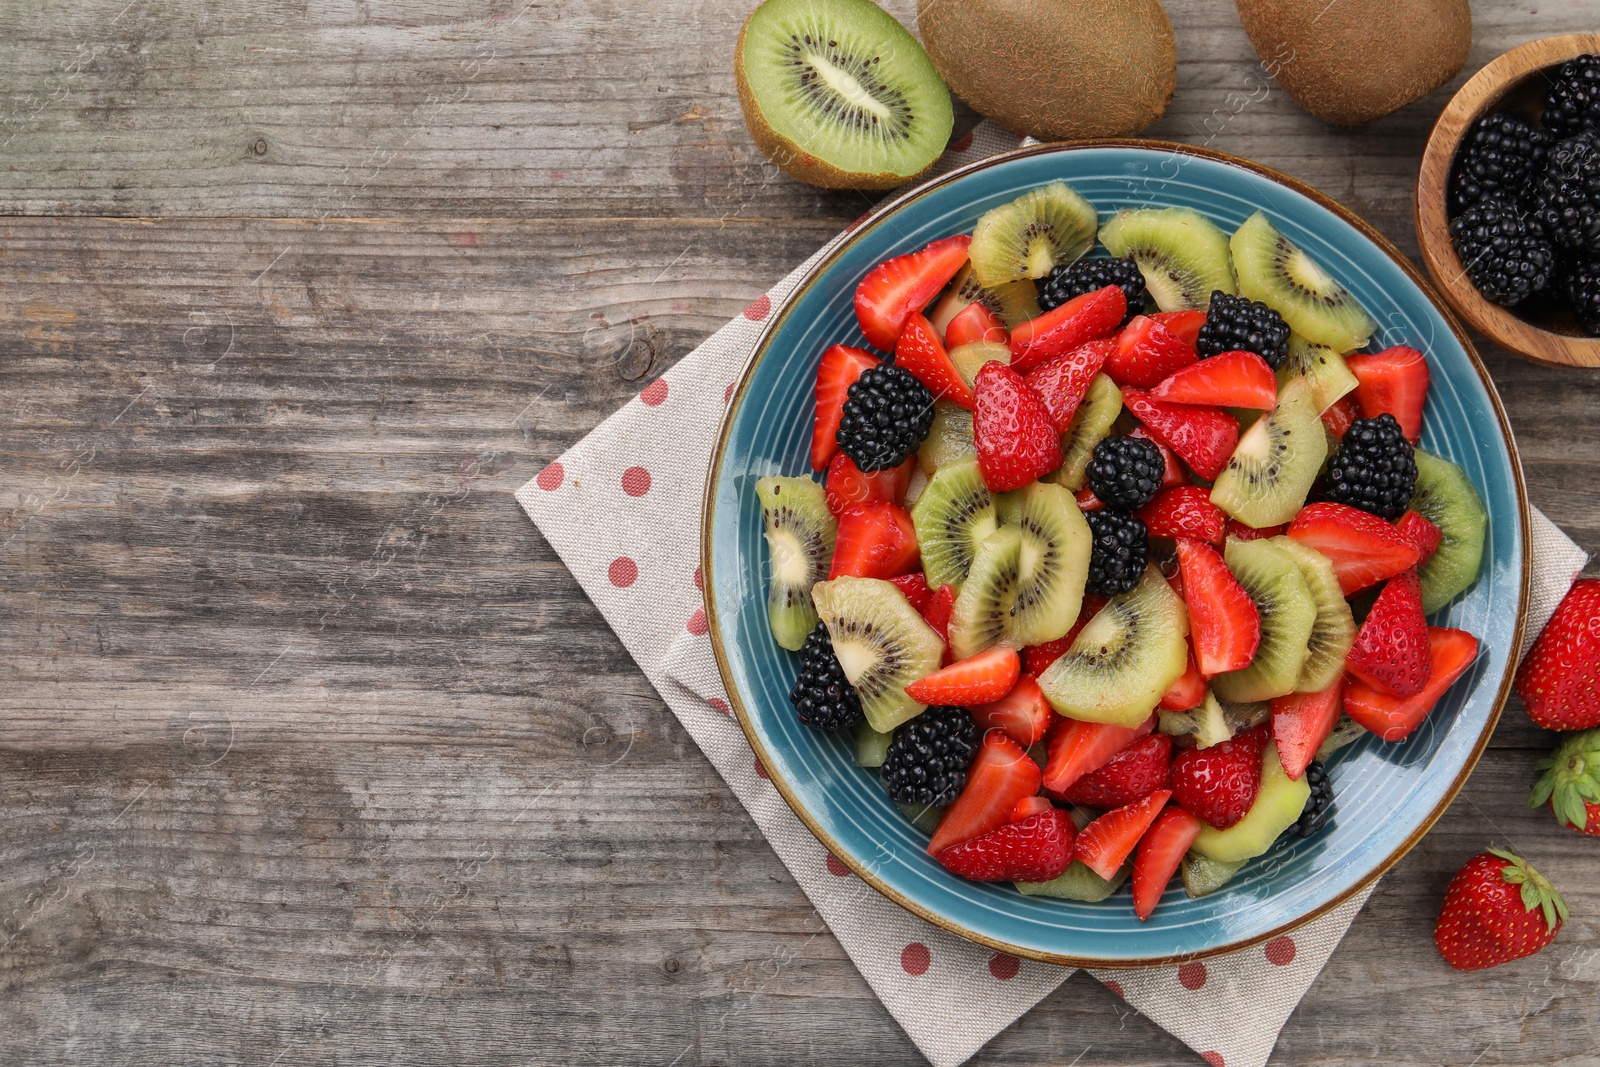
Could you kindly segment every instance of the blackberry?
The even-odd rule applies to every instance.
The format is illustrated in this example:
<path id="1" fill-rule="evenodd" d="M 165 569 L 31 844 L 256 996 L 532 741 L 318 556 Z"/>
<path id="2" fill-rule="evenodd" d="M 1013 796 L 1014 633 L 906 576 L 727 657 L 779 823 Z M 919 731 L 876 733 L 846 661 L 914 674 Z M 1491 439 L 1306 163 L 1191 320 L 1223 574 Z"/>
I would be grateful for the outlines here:
<path id="1" fill-rule="evenodd" d="M 1556 262 L 1554 249 L 1539 228 L 1508 200 L 1494 195 L 1471 206 L 1449 223 L 1452 242 L 1474 286 L 1488 299 L 1510 307 L 1549 286 Z"/>
<path id="2" fill-rule="evenodd" d="M 1290 329 L 1279 313 L 1259 302 L 1216 291 L 1212 293 L 1206 320 L 1200 330 L 1197 341 L 1198 354 L 1204 358 L 1230 351 L 1242 350 L 1258 353 L 1275 371 L 1288 355 Z"/>
<path id="3" fill-rule="evenodd" d="M 1592 260 L 1573 264 L 1568 270 L 1564 279 L 1565 294 L 1572 309 L 1585 331 L 1594 336 L 1600 336 L 1600 257 Z"/>
<path id="4" fill-rule="evenodd" d="M 1148 297 L 1143 276 L 1134 260 L 1126 258 L 1099 258 L 1079 261 L 1058 266 L 1045 278 L 1038 283 L 1038 304 L 1046 312 L 1056 309 L 1075 297 L 1113 285 L 1121 288 L 1127 300 L 1128 309 L 1123 321 L 1124 325 L 1145 308 Z"/>
<path id="5" fill-rule="evenodd" d="M 1556 144 L 1551 150 L 1545 170 L 1535 192 L 1536 208 L 1534 218 L 1554 246 L 1573 255 L 1600 254 L 1600 132 L 1590 130 Z"/>
<path id="6" fill-rule="evenodd" d="M 1406 439 L 1393 415 L 1384 413 L 1372 419 L 1354 419 L 1329 463 L 1326 486 L 1329 500 L 1360 509 L 1387 520 L 1396 519 L 1404 513 L 1415 491 L 1417 476 L 1413 447 Z"/>
<path id="7" fill-rule="evenodd" d="M 1134 516 L 1110 510 L 1092 510 L 1084 513 L 1093 537 L 1090 563 L 1086 586 L 1088 592 L 1106 596 L 1116 596 L 1130 591 L 1137 585 L 1145 570 L 1148 557 L 1148 531 L 1143 521 Z"/>
<path id="8" fill-rule="evenodd" d="M 899 466 L 918 449 L 930 430 L 933 414 L 933 397 L 925 385 L 906 369 L 885 364 L 868 368 L 849 388 L 836 437 L 840 449 L 863 471 L 877 471 Z"/>
<path id="9" fill-rule="evenodd" d="M 801 669 L 789 696 L 801 723 L 822 731 L 832 731 L 854 726 L 863 715 L 858 694 L 848 681 L 834 653 L 831 637 L 824 623 L 819 623 L 807 637 L 801 650 Z"/>
<path id="10" fill-rule="evenodd" d="M 1544 127 L 1560 136 L 1568 136 L 1589 129 L 1600 128 L 1600 56 L 1589 54 L 1575 57 L 1562 65 L 1547 89 L 1542 120 Z"/>
<path id="11" fill-rule="evenodd" d="M 1303 838 L 1310 838 L 1324 828 L 1332 812 L 1334 797 L 1331 780 L 1323 763 L 1319 761 L 1313 761 L 1306 768 L 1304 776 L 1312 791 L 1297 822 L 1283 832 Z"/>
<path id="12" fill-rule="evenodd" d="M 935 706 L 928 708 L 895 731 L 879 774 L 891 799 L 898 803 L 944 806 L 953 802 L 966 784 L 968 768 L 978 748 L 979 734 L 972 716 L 963 708 Z"/>
<path id="13" fill-rule="evenodd" d="M 1463 140 L 1457 154 L 1451 180 L 1452 212 L 1458 213 L 1478 201 L 1498 193 L 1514 199 L 1524 196 L 1541 173 L 1553 138 L 1547 131 L 1534 128 L 1519 119 L 1495 112 L 1478 120 Z"/>
<path id="14" fill-rule="evenodd" d="M 1159 489 L 1165 470 L 1165 461 L 1159 449 L 1150 441 L 1133 437 L 1105 437 L 1094 448 L 1087 469 L 1088 482 L 1095 495 L 1106 507 L 1122 511 L 1133 511 L 1149 502 Z"/>

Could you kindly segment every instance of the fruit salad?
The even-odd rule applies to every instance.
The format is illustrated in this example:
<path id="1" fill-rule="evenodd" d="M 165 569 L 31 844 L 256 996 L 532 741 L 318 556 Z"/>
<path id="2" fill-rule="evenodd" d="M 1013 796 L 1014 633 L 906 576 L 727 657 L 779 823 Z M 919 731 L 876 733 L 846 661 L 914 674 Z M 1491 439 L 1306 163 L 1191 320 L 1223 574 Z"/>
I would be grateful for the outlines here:
<path id="1" fill-rule="evenodd" d="M 821 731 L 852 731 L 856 758 L 929 838 L 928 854 L 960 878 L 1013 882 L 1022 893 L 1100 902 L 1131 878 L 1135 913 L 1148 919 L 1175 875 L 1194 897 L 1214 892 L 1282 837 L 1317 835 L 1335 813 L 1331 754 L 1366 733 L 1401 743 L 1477 658 L 1477 638 L 1427 620 L 1470 586 L 1479 573 L 1487 529 L 1484 503 L 1461 468 L 1419 448 L 1430 376 L 1426 354 L 1404 344 L 1373 351 L 1374 321 L 1350 293 L 1258 212 L 1230 235 L 1186 207 L 1123 210 L 1104 221 L 1070 186 L 1056 181 L 982 216 L 974 229 L 882 263 L 860 280 L 853 305 L 869 348 L 835 344 L 819 360 L 810 477 L 764 477 L 756 483 L 770 551 L 769 619 L 776 642 L 800 655 L 791 700 L 800 722 Z"/>

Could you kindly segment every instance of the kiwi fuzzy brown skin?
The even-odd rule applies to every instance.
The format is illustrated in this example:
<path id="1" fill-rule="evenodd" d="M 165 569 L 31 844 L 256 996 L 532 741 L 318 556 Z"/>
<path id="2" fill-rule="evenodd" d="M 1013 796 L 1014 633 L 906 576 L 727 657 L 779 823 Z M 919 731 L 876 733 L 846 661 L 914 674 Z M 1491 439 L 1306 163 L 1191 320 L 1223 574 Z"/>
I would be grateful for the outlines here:
<path id="1" fill-rule="evenodd" d="M 1375 120 L 1417 100 L 1449 81 L 1463 68 L 1472 44 L 1472 18 L 1468 0 L 1338 0 L 1235 0 L 1239 16 L 1252 45 L 1269 73 L 1310 114 L 1333 125 L 1354 126 Z"/>
<path id="2" fill-rule="evenodd" d="M 1080 0 L 918 0 L 918 23 L 926 51 L 951 89 L 975 111 L 1013 131 L 1046 140 L 1125 136 L 1141 131 L 1165 114 L 1176 86 L 1176 49 L 1170 23 L 1158 0 L 1123 0 L 1114 4 L 1085 3 Z"/>

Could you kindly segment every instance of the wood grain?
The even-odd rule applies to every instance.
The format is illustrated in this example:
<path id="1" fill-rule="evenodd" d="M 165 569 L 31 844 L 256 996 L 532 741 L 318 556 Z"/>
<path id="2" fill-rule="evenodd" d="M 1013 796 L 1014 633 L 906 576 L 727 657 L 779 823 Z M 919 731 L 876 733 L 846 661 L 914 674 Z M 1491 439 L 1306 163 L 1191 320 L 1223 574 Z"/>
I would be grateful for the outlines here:
<path id="1" fill-rule="evenodd" d="M 765 178 L 739 123 L 722 51 L 745 7 L 727 0 L 531 7 L 352 3 L 201 5 L 72 1 L 0 12 L 0 114 L 43 89 L 49 103 L 0 131 L 0 235 L 0 1028 L 0 1063 L 774 1064 L 921 1063 L 757 832 L 508 494 L 860 212 L 861 202 Z M 1388 878 L 1289 1024 L 1274 1063 L 1599 1063 L 1600 911 L 1592 843 L 1521 807 L 1536 754 L 1550 742 L 1512 706 L 1460 801 Z M 1412 250 L 1409 192 L 1424 130 L 1442 94 L 1359 133 L 1327 131 L 1273 89 L 1243 104 L 1254 57 L 1226 5 L 1170 4 L 1180 44 L 1179 108 L 1156 132 L 1252 156 L 1320 185 Z M 1462 977 L 1439 962 L 1426 933 L 1451 870 L 1490 839 L 1519 846 L 1569 893 L 1576 919 L 1547 954 Z M 1588 547 L 1600 546 L 1595 379 L 1486 353 L 1521 441 L 1533 501 Z M 1191 1051 L 1081 976 L 993 1042 L 976 1063 L 1198 1064 Z M 1500 51 L 1495 25 L 1528 38 L 1578 27 L 1592 8 L 1483 3 L 1474 66 Z M 507 45 L 464 102 L 409 118 L 490 25 Z M 115 44 L 48 98 L 81 40 Z M 400 145 L 371 181 L 341 185 L 340 168 Z"/>

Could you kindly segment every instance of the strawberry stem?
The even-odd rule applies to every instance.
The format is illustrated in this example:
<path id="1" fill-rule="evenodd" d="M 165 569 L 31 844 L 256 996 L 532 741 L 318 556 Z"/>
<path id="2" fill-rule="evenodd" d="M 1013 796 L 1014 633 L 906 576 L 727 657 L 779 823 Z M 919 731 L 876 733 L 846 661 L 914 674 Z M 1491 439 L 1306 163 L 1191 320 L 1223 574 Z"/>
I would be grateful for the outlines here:
<path id="1" fill-rule="evenodd" d="M 1520 896 L 1525 910 L 1532 912 L 1536 907 L 1542 910 L 1548 929 L 1554 934 L 1569 916 L 1568 907 L 1564 899 L 1551 883 L 1525 860 L 1514 852 L 1490 847 L 1487 852 L 1509 862 L 1502 870 L 1502 876 L 1508 884 L 1520 886 Z"/>
<path id="2" fill-rule="evenodd" d="M 1559 821 L 1582 831 L 1588 823 L 1587 803 L 1600 803 L 1600 729 L 1592 729 L 1566 737 L 1552 755 L 1537 762 L 1534 769 L 1544 772 L 1529 796 L 1528 807 L 1535 808 L 1549 803 Z"/>

